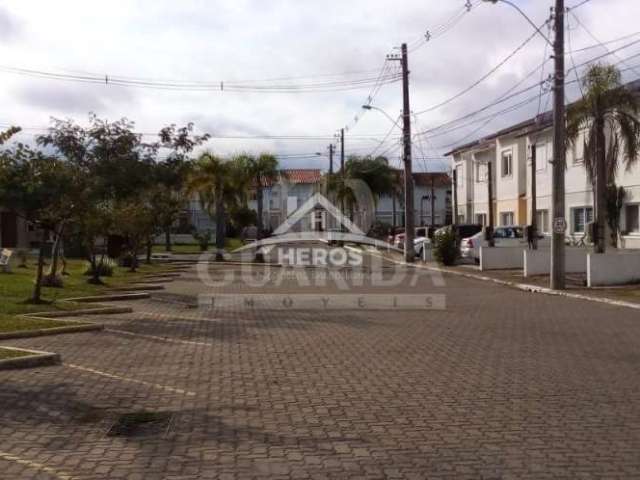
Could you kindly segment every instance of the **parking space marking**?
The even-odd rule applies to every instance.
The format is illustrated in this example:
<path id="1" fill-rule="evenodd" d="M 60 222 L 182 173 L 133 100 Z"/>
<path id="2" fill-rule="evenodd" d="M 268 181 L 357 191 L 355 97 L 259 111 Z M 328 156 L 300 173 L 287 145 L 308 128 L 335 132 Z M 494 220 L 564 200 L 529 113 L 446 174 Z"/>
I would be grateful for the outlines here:
<path id="1" fill-rule="evenodd" d="M 60 480 L 73 480 L 73 477 L 66 473 L 58 471 L 39 463 L 30 461 L 8 453 L 0 451 L 0 459 L 2 459 L 22 465 L 34 470 L 47 473 L 56 478 Z"/>
<path id="2" fill-rule="evenodd" d="M 195 317 L 175 315 L 157 313 L 145 312 L 135 312 L 127 315 L 137 316 L 141 316 L 165 319 L 169 320 L 194 322 L 198 321 L 205 322 L 220 322 L 220 319 Z M 136 320 L 135 317 L 132 321 Z"/>
<path id="3" fill-rule="evenodd" d="M 206 346 L 211 346 L 210 344 L 203 342 L 192 341 L 186 340 L 173 339 L 171 338 L 152 335 L 142 334 L 121 330 L 110 329 L 111 328 L 103 330 L 106 332 L 120 335 L 124 335 L 134 337 L 151 340 L 160 341 L 168 343 L 183 344 L 187 345 Z"/>
<path id="4" fill-rule="evenodd" d="M 65 366 L 74 369 L 101 376 L 114 379 L 125 382 L 138 384 L 174 393 L 182 394 L 188 396 L 195 396 L 197 393 L 169 386 L 144 381 L 97 370 L 90 368 L 68 363 L 63 365 Z"/>

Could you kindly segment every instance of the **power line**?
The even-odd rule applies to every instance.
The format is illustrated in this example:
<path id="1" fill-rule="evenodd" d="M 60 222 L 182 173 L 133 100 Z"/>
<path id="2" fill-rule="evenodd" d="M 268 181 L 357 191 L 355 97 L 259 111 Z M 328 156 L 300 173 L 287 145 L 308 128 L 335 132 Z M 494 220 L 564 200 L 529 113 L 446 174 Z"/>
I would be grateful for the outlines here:
<path id="1" fill-rule="evenodd" d="M 456 100 L 475 88 L 490 77 L 522 50 L 526 45 L 534 39 L 538 32 L 534 32 L 522 43 L 513 51 L 487 73 L 466 88 L 449 98 L 435 105 L 420 111 L 415 114 L 419 115 L 433 111 L 442 107 Z"/>

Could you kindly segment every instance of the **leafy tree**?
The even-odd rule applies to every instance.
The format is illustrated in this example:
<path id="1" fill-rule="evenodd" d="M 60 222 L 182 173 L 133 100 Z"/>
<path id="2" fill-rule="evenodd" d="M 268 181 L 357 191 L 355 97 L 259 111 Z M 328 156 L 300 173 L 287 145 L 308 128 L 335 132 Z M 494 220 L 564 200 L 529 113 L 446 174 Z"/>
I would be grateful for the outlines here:
<path id="1" fill-rule="evenodd" d="M 575 144 L 581 132 L 586 131 L 584 146 L 585 165 L 589 179 L 595 186 L 595 215 L 597 227 L 596 252 L 604 253 L 606 249 L 605 227 L 607 223 L 607 188 L 615 183 L 616 174 L 622 162 L 628 170 L 637 160 L 640 147 L 640 122 L 638 118 L 640 107 L 640 101 L 636 95 L 621 84 L 621 74 L 615 66 L 595 65 L 588 70 L 583 82 L 585 91 L 583 98 L 568 109 L 568 141 Z"/>
<path id="2" fill-rule="evenodd" d="M 153 218 L 150 205 L 141 198 L 133 198 L 125 201 L 117 202 L 113 210 L 114 226 L 113 232 L 120 235 L 126 239 L 127 252 L 125 257 L 129 262 L 130 272 L 136 272 L 138 265 L 138 255 L 144 242 L 153 234 L 154 228 Z"/>
<path id="3" fill-rule="evenodd" d="M 223 261 L 224 244 L 226 233 L 227 210 L 240 202 L 245 194 L 245 176 L 240 169 L 238 162 L 234 162 L 220 158 L 209 152 L 205 152 L 197 160 L 190 178 L 188 191 L 197 194 L 201 203 L 210 215 L 214 214 L 216 221 L 216 261 Z"/>
<path id="4" fill-rule="evenodd" d="M 20 144 L 15 149 L 4 151 L 0 157 L 0 204 L 14 211 L 41 230 L 41 238 L 35 283 L 31 299 L 31 303 L 42 303 L 41 293 L 45 252 L 46 245 L 51 232 L 55 232 L 59 227 L 75 210 L 77 202 L 73 168 L 66 162 Z"/>
<path id="5" fill-rule="evenodd" d="M 19 127 L 13 126 L 2 132 L 0 132 L 0 145 L 4 144 L 14 135 L 20 132 L 21 128 Z"/>

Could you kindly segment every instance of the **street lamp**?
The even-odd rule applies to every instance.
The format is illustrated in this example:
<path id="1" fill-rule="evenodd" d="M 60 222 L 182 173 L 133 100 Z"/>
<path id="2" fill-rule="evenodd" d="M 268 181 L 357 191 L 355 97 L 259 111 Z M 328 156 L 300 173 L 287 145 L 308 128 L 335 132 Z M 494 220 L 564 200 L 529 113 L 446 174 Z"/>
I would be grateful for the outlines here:
<path id="1" fill-rule="evenodd" d="M 519 6 L 508 0 L 483 0 L 483 2 L 496 4 L 499 2 L 505 3 L 518 11 L 527 21 L 542 38 L 552 47 L 555 45 L 553 43 L 541 30 L 531 19 Z"/>
<path id="2" fill-rule="evenodd" d="M 362 109 L 370 111 L 371 110 L 375 110 L 381 113 L 387 117 L 394 125 L 397 125 L 398 121 L 399 120 L 394 120 L 387 112 L 380 108 L 372 105 L 362 105 Z"/>
<path id="3" fill-rule="evenodd" d="M 565 236 L 567 227 L 565 205 L 565 175 L 566 153 L 566 119 L 565 96 L 565 63 L 564 28 L 565 4 L 564 0 L 555 0 L 554 16 L 555 40 L 553 44 L 520 8 L 509 0 L 482 0 L 491 3 L 503 2 L 515 9 L 533 26 L 537 33 L 541 36 L 553 47 L 555 68 L 554 81 L 553 133 L 554 153 L 554 158 L 552 166 L 552 192 L 551 199 L 553 215 L 553 232 L 551 245 L 550 278 L 550 288 L 556 290 L 563 290 L 565 286 Z"/>

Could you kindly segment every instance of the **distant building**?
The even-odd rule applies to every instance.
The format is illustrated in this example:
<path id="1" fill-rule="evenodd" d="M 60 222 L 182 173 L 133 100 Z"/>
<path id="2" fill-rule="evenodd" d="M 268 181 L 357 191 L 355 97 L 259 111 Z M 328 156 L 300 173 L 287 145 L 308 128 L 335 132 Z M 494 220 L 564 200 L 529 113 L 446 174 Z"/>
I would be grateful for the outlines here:
<path id="1" fill-rule="evenodd" d="M 0 208 L 0 248 L 6 248 L 10 249 L 21 248 L 30 248 L 34 242 L 37 242 L 36 234 L 32 226 L 15 212 Z"/>

